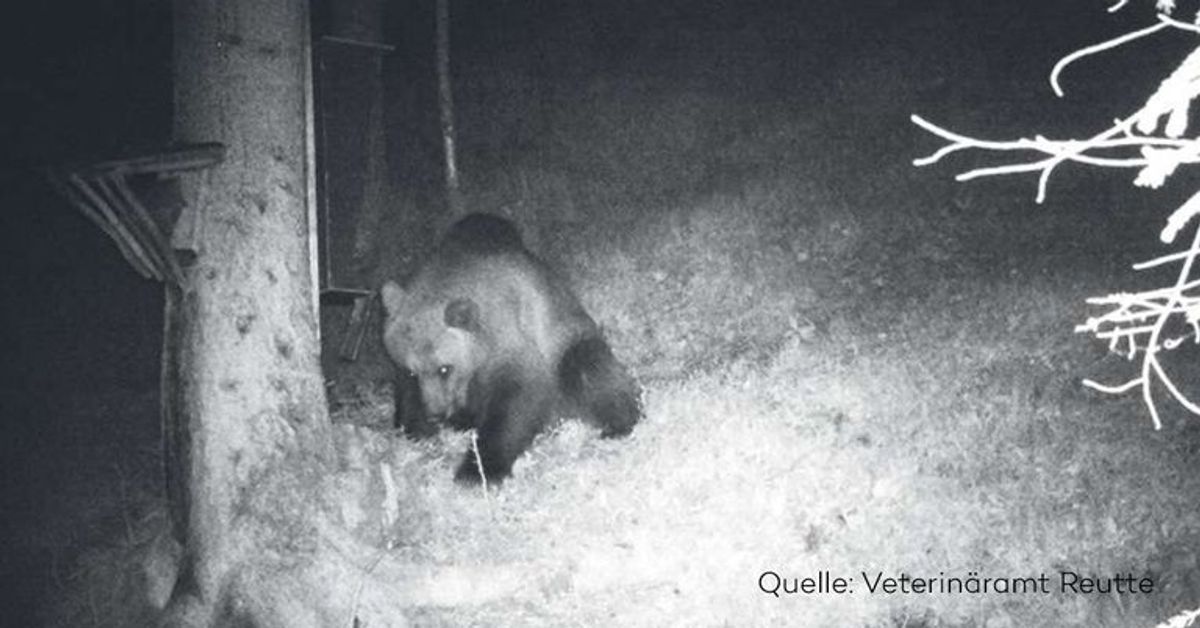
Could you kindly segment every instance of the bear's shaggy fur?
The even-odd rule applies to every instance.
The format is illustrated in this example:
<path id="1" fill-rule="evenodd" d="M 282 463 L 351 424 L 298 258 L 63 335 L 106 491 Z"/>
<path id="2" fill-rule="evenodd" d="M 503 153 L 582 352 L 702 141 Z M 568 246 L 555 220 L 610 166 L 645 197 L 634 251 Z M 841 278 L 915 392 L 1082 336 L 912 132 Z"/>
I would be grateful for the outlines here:
<path id="1" fill-rule="evenodd" d="M 476 429 L 478 453 L 486 481 L 496 483 L 510 475 L 514 461 L 557 416 L 580 416 L 601 429 L 604 437 L 626 436 L 641 417 L 640 386 L 612 353 L 599 330 L 562 277 L 526 249 L 514 224 L 504 218 L 474 213 L 453 225 L 436 250 L 405 287 L 387 281 L 381 291 L 386 313 L 384 344 L 397 367 L 395 423 L 414 439 L 433 434 L 439 420 L 460 429 Z M 474 453 L 469 451 L 454 475 L 459 482 L 475 483 L 481 480 Z"/>

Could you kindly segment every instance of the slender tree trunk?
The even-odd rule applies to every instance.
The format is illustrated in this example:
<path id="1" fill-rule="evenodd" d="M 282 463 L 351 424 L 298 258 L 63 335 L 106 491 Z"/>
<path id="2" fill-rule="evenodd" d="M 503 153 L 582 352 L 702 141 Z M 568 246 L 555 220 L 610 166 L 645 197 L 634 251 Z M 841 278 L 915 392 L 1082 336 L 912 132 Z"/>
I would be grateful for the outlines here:
<path id="1" fill-rule="evenodd" d="M 246 605 L 247 568 L 271 554 L 273 537 L 297 533 L 286 524 L 297 519 L 299 493 L 281 491 L 282 477 L 321 472 L 329 451 L 329 425 L 321 374 L 309 235 L 306 144 L 308 37 L 308 1 L 243 0 L 238 2 L 175 0 L 175 135 L 180 142 L 220 141 L 227 146 L 227 160 L 212 171 L 206 192 L 187 196 L 200 199 L 198 257 L 188 268 L 176 300 L 175 350 L 179 376 L 179 428 L 187 435 L 182 441 L 187 503 L 185 557 L 166 620 L 167 625 L 197 626 L 238 624 L 254 614 Z M 253 625 L 281 625 L 282 619 Z"/>
<path id="2" fill-rule="evenodd" d="M 384 50 L 367 48 L 362 51 L 370 66 L 363 74 L 364 81 L 358 86 L 356 97 L 366 101 L 366 119 L 362 120 L 364 141 L 362 146 L 364 171 L 362 175 L 364 186 L 361 205 L 358 209 L 353 248 L 353 269 L 357 283 L 352 287 L 363 287 L 376 283 L 371 275 L 377 263 L 377 234 L 387 202 L 388 190 L 388 175 L 382 75 Z M 331 31 L 333 35 L 366 44 L 383 45 L 382 27 L 383 15 L 382 0 L 337 0 L 331 3 Z"/>
<path id="3" fill-rule="evenodd" d="M 456 157 L 456 136 L 454 118 L 455 118 L 450 60 L 450 25 L 449 0 L 436 0 L 436 43 L 437 73 L 439 93 L 439 105 L 444 152 L 445 178 L 448 210 L 452 217 L 459 218 L 465 213 L 461 196 Z"/>

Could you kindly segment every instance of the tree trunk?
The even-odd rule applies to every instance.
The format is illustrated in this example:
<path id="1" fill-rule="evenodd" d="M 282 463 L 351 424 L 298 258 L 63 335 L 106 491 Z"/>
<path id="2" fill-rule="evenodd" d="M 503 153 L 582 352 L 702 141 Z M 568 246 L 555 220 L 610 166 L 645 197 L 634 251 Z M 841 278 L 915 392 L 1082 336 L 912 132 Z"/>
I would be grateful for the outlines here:
<path id="1" fill-rule="evenodd" d="M 175 0 L 175 136 L 179 142 L 217 141 L 227 145 L 226 161 L 211 171 L 205 194 L 187 196 L 200 199 L 198 257 L 184 272 L 183 286 L 175 296 L 174 357 L 179 375 L 179 425 L 187 508 L 184 559 L 166 619 L 167 625 L 287 625 L 286 613 L 268 620 L 258 617 L 260 602 L 251 604 L 256 564 L 272 557 L 286 557 L 287 543 L 298 543 L 307 494 L 303 478 L 320 479 L 330 455 L 330 431 L 320 367 L 307 186 L 308 3 L 304 0 L 220 2 Z"/>
<path id="2" fill-rule="evenodd" d="M 455 118 L 450 60 L 450 0 L 436 0 L 436 41 L 437 75 L 439 94 L 439 105 L 444 153 L 444 162 L 447 205 L 451 217 L 457 219 L 465 214 L 461 195 L 456 153 L 456 143 Z"/>

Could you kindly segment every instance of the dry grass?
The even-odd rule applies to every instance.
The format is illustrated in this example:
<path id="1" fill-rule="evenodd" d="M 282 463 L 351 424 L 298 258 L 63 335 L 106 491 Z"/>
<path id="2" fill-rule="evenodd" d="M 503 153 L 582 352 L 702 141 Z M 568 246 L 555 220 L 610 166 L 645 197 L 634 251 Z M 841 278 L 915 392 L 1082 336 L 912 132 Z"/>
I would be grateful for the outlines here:
<path id="1" fill-rule="evenodd" d="M 965 323 L 960 311 L 914 311 L 909 316 L 924 323 L 900 341 L 881 340 L 869 346 L 836 331 L 811 342 L 791 340 L 764 366 L 736 362 L 730 368 L 652 385 L 647 398 L 648 419 L 627 443 L 599 442 L 574 423 L 545 438 L 517 467 L 515 480 L 489 499 L 452 490 L 447 479 L 457 451 L 405 475 L 424 490 L 435 517 L 428 529 L 403 532 L 408 550 L 437 563 L 532 561 L 549 572 L 570 564 L 573 576 L 566 591 L 541 591 L 538 603 L 500 603 L 473 609 L 427 609 L 416 616 L 433 625 L 772 625 L 805 615 L 807 625 L 885 625 L 908 617 L 932 625 L 1145 625 L 1194 600 L 1196 553 L 1186 549 L 1200 532 L 1193 505 L 1198 483 L 1186 472 L 1189 450 L 1140 428 L 1132 404 L 1098 416 L 1088 413 L 1099 405 L 1071 392 L 1072 354 L 1016 343 L 993 324 L 1022 314 L 1024 307 Z M 1019 576 L 1067 569 L 1106 574 L 1118 571 L 1153 574 L 1169 594 L 1143 599 L 1029 596 L 829 596 L 776 600 L 755 590 L 757 576 L 767 569 L 801 577 L 824 569 L 847 575 L 878 569 L 930 575 L 974 570 L 995 576 Z M 1039 320 L 1020 321 L 1025 327 L 1050 326 L 1069 311 L 1052 289 L 1008 286 L 1041 305 Z M 1004 293 L 965 294 L 962 308 L 978 314 L 980 296 L 1002 305 Z"/>

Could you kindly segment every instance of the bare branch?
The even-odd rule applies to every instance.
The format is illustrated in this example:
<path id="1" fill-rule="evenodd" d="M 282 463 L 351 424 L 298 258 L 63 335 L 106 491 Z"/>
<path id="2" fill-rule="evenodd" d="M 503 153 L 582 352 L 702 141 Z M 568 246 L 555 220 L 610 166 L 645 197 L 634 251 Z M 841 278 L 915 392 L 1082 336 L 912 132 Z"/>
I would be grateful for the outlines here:
<path id="1" fill-rule="evenodd" d="M 1166 77 L 1141 108 L 1086 139 L 1051 140 L 1043 136 L 1001 141 L 979 139 L 956 133 L 913 114 L 911 122 L 948 143 L 930 155 L 913 161 L 916 166 L 932 165 L 950 154 L 973 149 L 990 153 L 1022 153 L 1026 156 L 1011 163 L 979 167 L 957 174 L 955 180 L 1038 172 L 1037 203 L 1043 203 L 1050 175 L 1061 163 L 1074 162 L 1095 167 L 1139 169 L 1133 185 L 1157 189 L 1182 165 L 1200 164 L 1200 138 L 1186 138 L 1190 108 L 1200 97 L 1200 47 L 1196 48 Z M 1139 271 L 1174 263 L 1181 264 L 1173 285 L 1134 293 L 1117 293 L 1087 299 L 1087 304 L 1109 308 L 1106 312 L 1074 327 L 1077 333 L 1087 333 L 1107 342 L 1111 351 L 1122 349 L 1128 360 L 1140 359 L 1139 376 L 1113 386 L 1086 379 L 1084 385 L 1107 394 L 1123 394 L 1138 388 L 1157 430 L 1163 424 L 1154 396 L 1157 384 L 1161 384 L 1170 398 L 1191 413 L 1200 416 L 1200 405 L 1179 388 L 1159 358 L 1165 353 L 1182 347 L 1187 340 L 1200 345 L 1200 274 L 1195 267 L 1200 254 L 1200 191 L 1171 214 L 1159 238 L 1170 244 L 1187 225 L 1192 224 L 1196 232 L 1190 247 L 1133 265 Z M 1070 53 L 1058 62 L 1049 76 L 1054 93 L 1063 96 L 1058 77 L 1074 61 L 1171 28 L 1200 34 L 1200 27 L 1175 20 L 1169 14 L 1174 4 L 1158 0 L 1158 23 Z M 1183 333 L 1166 329 L 1181 322 L 1189 330 Z M 1127 3 L 1122 0 L 1108 10 L 1117 11 Z"/>
<path id="2" fill-rule="evenodd" d="M 1109 304 L 1113 306 L 1105 315 L 1092 318 L 1075 328 L 1075 332 L 1090 332 L 1098 338 L 1110 340 L 1110 347 L 1123 340 L 1128 343 L 1130 359 L 1141 349 L 1142 353 L 1141 377 L 1111 387 L 1091 380 L 1084 380 L 1085 385 L 1105 393 L 1120 394 L 1139 387 L 1156 429 L 1161 428 L 1161 419 L 1153 398 L 1152 384 L 1156 381 L 1162 384 L 1173 399 L 1190 412 L 1200 416 L 1200 405 L 1180 390 L 1163 366 L 1159 358 L 1160 352 L 1177 349 L 1189 337 L 1196 343 L 1200 343 L 1200 295 L 1188 293 L 1200 287 L 1200 278 L 1194 278 L 1194 265 L 1200 254 L 1200 226 L 1187 250 L 1157 258 L 1135 265 L 1139 270 L 1155 267 L 1170 262 L 1181 262 L 1181 267 L 1174 286 L 1134 294 L 1118 293 L 1086 300 L 1093 304 Z M 1169 322 L 1182 315 L 1191 329 L 1191 333 L 1163 339 L 1164 329 Z"/>

